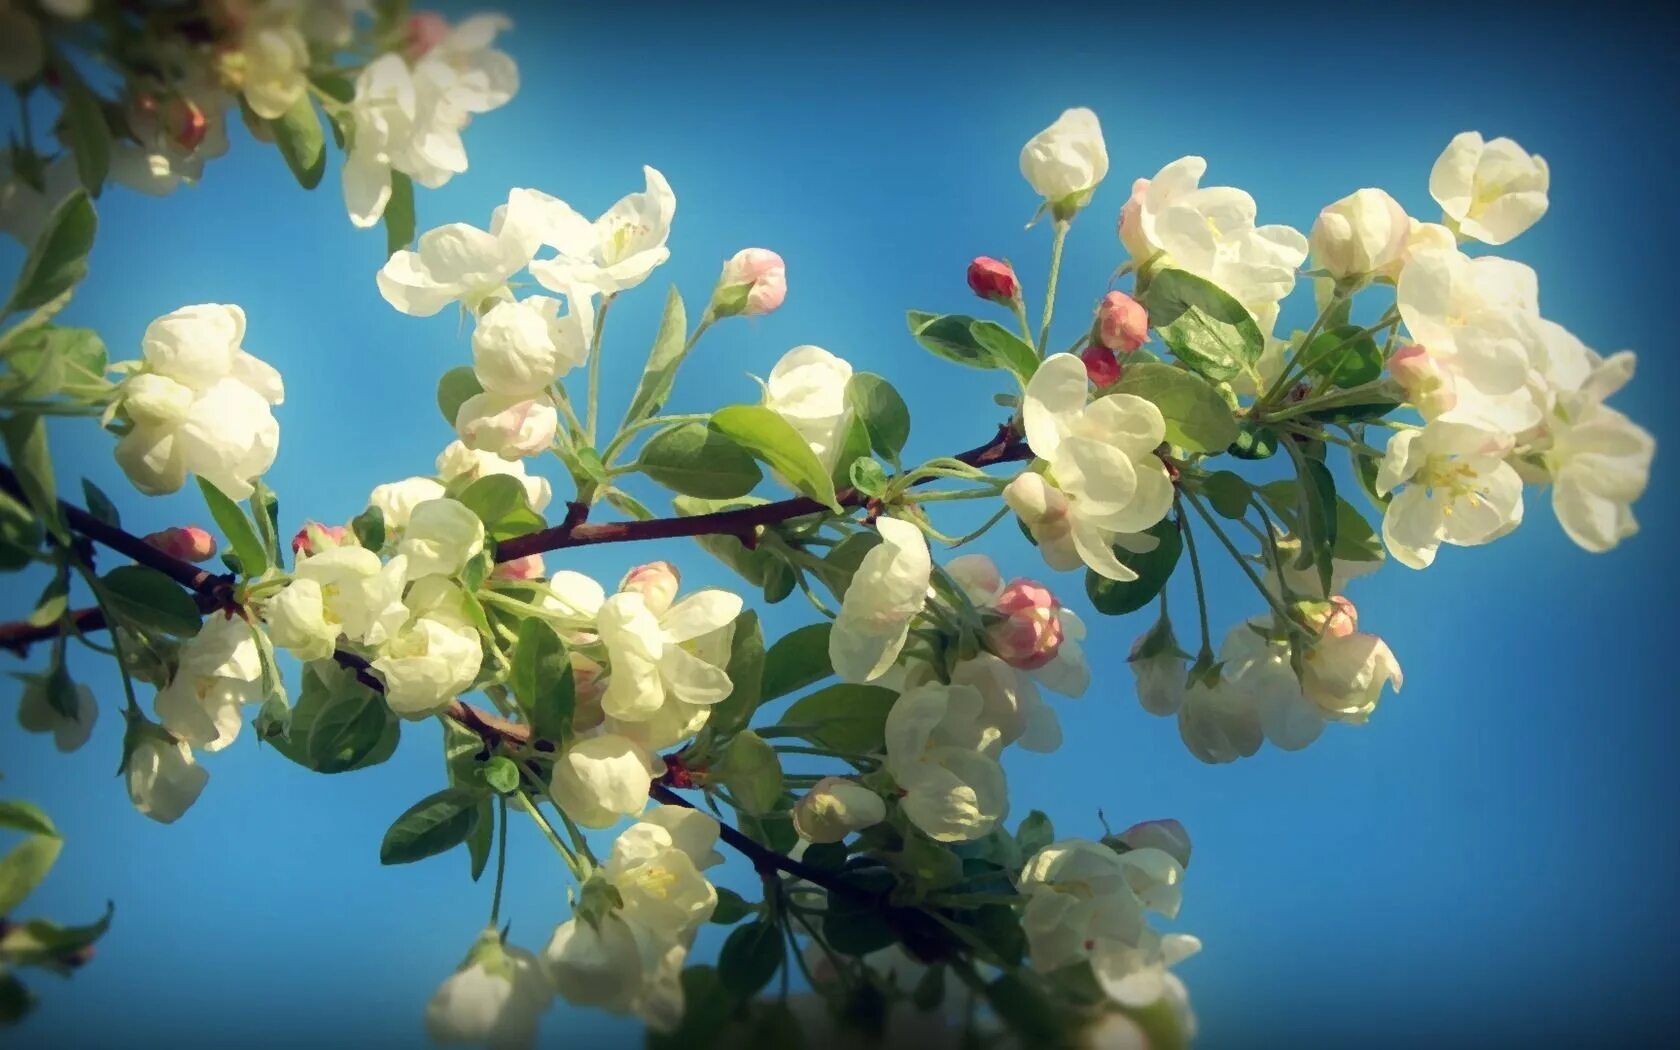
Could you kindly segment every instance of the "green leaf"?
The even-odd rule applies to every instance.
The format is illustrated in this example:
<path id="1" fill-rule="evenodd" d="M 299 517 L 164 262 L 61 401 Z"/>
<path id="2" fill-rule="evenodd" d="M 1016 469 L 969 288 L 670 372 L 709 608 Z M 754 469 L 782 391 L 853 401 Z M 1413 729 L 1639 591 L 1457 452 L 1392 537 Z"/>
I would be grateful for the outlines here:
<path id="1" fill-rule="evenodd" d="M 461 406 L 470 398 L 484 391 L 471 366 L 458 366 L 445 372 L 438 382 L 436 397 L 438 407 L 449 427 L 454 428 Z"/>
<path id="2" fill-rule="evenodd" d="M 496 755 L 484 768 L 484 780 L 491 788 L 501 794 L 510 794 L 518 788 L 520 781 L 520 773 L 516 764 L 506 756 Z"/>
<path id="3" fill-rule="evenodd" d="M 761 815 L 774 811 L 783 794 L 783 774 L 778 756 L 770 745 L 750 730 L 743 730 L 733 736 L 721 762 L 711 770 L 712 777 L 726 785 L 737 803 L 749 813 Z"/>
<path id="4" fill-rule="evenodd" d="M 575 700 L 575 679 L 566 645 L 549 623 L 530 617 L 520 624 L 513 656 L 510 683 L 520 706 L 537 737 L 562 742 L 570 738 Z"/>
<path id="5" fill-rule="evenodd" d="M 1029 381 L 1040 363 L 1037 351 L 1008 329 L 991 320 L 975 320 L 969 328 L 973 339 L 990 354 L 998 367 L 1008 370 L 1017 376 L 1023 386 Z"/>
<path id="6" fill-rule="evenodd" d="M 676 374 L 686 352 L 687 326 L 685 307 L 677 289 L 673 286 L 668 293 L 662 317 L 636 390 L 624 419 L 624 426 L 632 425 L 659 412 L 671 392 Z"/>
<path id="7" fill-rule="evenodd" d="M 455 498 L 478 516 L 485 526 L 487 535 L 493 540 L 501 540 L 538 531 L 546 527 L 546 520 L 530 507 L 528 492 L 521 478 L 505 474 L 487 474 L 472 482 Z"/>
<path id="8" fill-rule="evenodd" d="M 1178 562 L 1182 547 L 1182 537 L 1173 519 L 1165 519 L 1146 531 L 1158 541 L 1154 550 L 1139 555 L 1116 545 L 1114 552 L 1119 561 L 1138 574 L 1137 580 L 1124 582 L 1112 580 L 1088 570 L 1086 576 L 1086 592 L 1096 610 L 1106 615 L 1121 615 L 1140 609 L 1154 599 L 1165 586 Z"/>
<path id="9" fill-rule="evenodd" d="M 1038 810 L 1033 810 L 1021 822 L 1015 834 L 1016 841 L 1023 856 L 1030 857 L 1052 843 L 1055 839 L 1053 823 L 1047 815 Z"/>
<path id="10" fill-rule="evenodd" d="M 106 401 L 114 386 L 106 377 L 107 353 L 102 339 L 93 330 L 44 324 L 23 330 L 9 339 L 4 355 L 12 371 L 0 384 L 0 394 L 20 400 L 40 400 L 60 394 L 69 399 L 92 403 Z"/>
<path id="11" fill-rule="evenodd" d="M 52 837 L 59 837 L 59 833 L 50 819 L 39 807 L 21 800 L 0 801 L 0 827 L 21 831 L 30 834 Z"/>
<path id="12" fill-rule="evenodd" d="M 824 939 L 836 953 L 853 956 L 863 956 L 895 944 L 898 940 L 897 932 L 886 920 L 879 907 L 845 896 L 830 894 L 824 914 L 823 927 Z"/>
<path id="13" fill-rule="evenodd" d="M 684 495 L 710 499 L 726 499 L 748 494 L 764 476 L 751 452 L 726 435 L 702 423 L 688 422 L 661 430 L 647 442 L 638 460 L 641 471 L 658 484 Z"/>
<path id="14" fill-rule="evenodd" d="M 28 508 L 4 492 L 0 490 L 0 571 L 9 572 L 18 570 L 32 562 L 34 552 L 39 550 L 44 534 L 38 519 Z"/>
<path id="15" fill-rule="evenodd" d="M 779 720 L 784 724 L 812 727 L 799 732 L 806 739 L 839 752 L 861 754 L 878 751 L 884 747 L 884 723 L 898 693 L 882 687 L 849 683 L 840 683 L 815 692 L 794 703 Z"/>
<path id="16" fill-rule="evenodd" d="M 1350 502 L 1338 496 L 1336 502 L 1336 525 L 1333 558 L 1345 561 L 1380 561 L 1386 557 L 1382 541 L 1372 526 Z"/>
<path id="17" fill-rule="evenodd" d="M 304 665 L 299 701 L 291 712 L 285 733 L 268 737 L 268 742 L 283 756 L 308 769 L 325 774 L 350 772 L 382 763 L 394 753 L 400 738 L 399 720 L 389 710 L 380 695 L 356 680 L 354 673 L 328 659 Z"/>
<path id="18" fill-rule="evenodd" d="M 94 517 L 108 525 L 121 528 L 120 513 L 115 505 L 105 493 L 91 481 L 85 478 L 82 481 L 84 497 L 88 510 Z"/>
<path id="19" fill-rule="evenodd" d="M 391 195 L 386 205 L 382 218 L 386 231 L 387 257 L 408 247 L 414 240 L 416 224 L 415 198 L 412 180 L 408 175 L 392 170 L 391 175 Z"/>
<path id="20" fill-rule="evenodd" d="M 879 462 L 870 457 L 865 456 L 852 460 L 849 470 L 849 480 L 852 487 L 865 495 L 878 498 L 886 494 L 888 483 L 887 474 Z"/>
<path id="21" fill-rule="evenodd" d="M 111 158 L 112 136 L 105 117 L 102 103 L 71 64 L 61 58 L 54 58 L 52 68 L 59 79 L 64 100 L 63 118 L 68 147 L 72 152 L 81 183 L 92 196 L 98 196 L 109 173 Z"/>
<path id="22" fill-rule="evenodd" d="M 645 1044 L 648 1050 L 697 1050 L 715 1045 L 717 1037 L 729 1023 L 740 1002 L 736 997 L 725 992 L 716 970 L 712 966 L 698 965 L 685 968 L 680 977 L 684 1015 L 675 1030 L 667 1032 L 649 1030 Z"/>
<path id="23" fill-rule="evenodd" d="M 24 500 L 47 529 L 62 542 L 68 542 L 68 534 L 63 525 L 59 511 L 55 476 L 51 462 L 45 426 L 40 416 L 27 413 L 19 413 L 0 420 L 0 437 L 3 441 Z"/>
<path id="24" fill-rule="evenodd" d="M 1362 455 L 1350 448 L 1349 455 L 1353 472 L 1363 492 L 1376 509 L 1385 512 L 1392 499 L 1392 494 L 1378 493 L 1376 481 L 1381 462 L 1372 457 Z"/>
<path id="25" fill-rule="evenodd" d="M 63 844 L 56 835 L 33 835 L 17 845 L 4 857 L 0 859 L 0 915 L 10 915 L 47 875 L 56 861 Z"/>
<path id="26" fill-rule="evenodd" d="M 1264 337 L 1246 308 L 1214 284 L 1181 270 L 1170 269 L 1154 273 L 1142 298 L 1152 325 L 1175 355 L 1204 376 L 1217 381 L 1229 380 L 1255 364 L 1264 349 Z"/>
<path id="27" fill-rule="evenodd" d="M 297 181 L 306 191 L 315 188 L 320 182 L 324 173 L 326 157 L 324 133 L 309 93 L 304 91 L 280 117 L 270 120 L 269 125 L 282 155 Z"/>
<path id="28" fill-rule="evenodd" d="M 382 510 L 376 506 L 370 506 L 351 521 L 352 531 L 360 545 L 366 549 L 378 552 L 383 548 L 386 537 L 386 528 Z"/>
<path id="29" fill-rule="evenodd" d="M 1401 407 L 1399 402 L 1390 398 L 1374 397 L 1367 400 L 1323 407 L 1304 414 L 1304 420 L 1324 423 L 1345 424 L 1359 423 L 1384 418 Z"/>
<path id="30" fill-rule="evenodd" d="M 1128 366 L 1111 392 L 1136 395 L 1153 403 L 1161 410 L 1166 424 L 1166 439 L 1193 452 L 1217 453 L 1225 450 L 1239 435 L 1238 425 L 1228 404 L 1208 382 L 1191 372 L 1170 365 L 1145 363 Z"/>
<path id="31" fill-rule="evenodd" d="M 694 537 L 699 546 L 755 586 L 765 586 L 770 565 L 779 563 L 767 545 L 760 545 L 749 551 L 734 535 L 705 535 Z M 743 507 L 761 505 L 767 501 L 759 497 L 742 497 L 732 500 L 706 500 L 695 497 L 679 496 L 671 501 L 679 516 L 688 517 Z"/>
<path id="32" fill-rule="evenodd" d="M 797 431 L 779 415 L 767 408 L 755 405 L 737 405 L 724 408 L 713 415 L 710 425 L 748 450 L 773 470 L 794 489 L 840 513 L 842 509 L 836 499 L 833 484 L 828 472 Z"/>
<path id="33" fill-rule="evenodd" d="M 907 316 L 910 331 L 921 345 L 938 356 L 965 366 L 982 369 L 997 368 L 997 358 L 976 340 L 971 330 L 975 319 L 965 315 L 935 315 L 917 311 L 908 311 Z"/>
<path id="34" fill-rule="evenodd" d="M 1381 375 L 1384 363 L 1381 349 L 1371 335 L 1358 325 L 1345 325 L 1321 332 L 1299 356 L 1309 363 L 1308 373 L 1325 379 L 1336 387 L 1350 388 L 1373 381 Z"/>
<path id="35" fill-rule="evenodd" d="M 1201 482 L 1201 491 L 1215 511 L 1225 518 L 1241 521 L 1246 515 L 1253 490 L 1246 480 L 1231 471 L 1216 471 Z"/>
<path id="36" fill-rule="evenodd" d="M 872 373 L 861 372 L 853 374 L 847 384 L 846 398 L 856 417 L 862 420 L 867 430 L 871 446 L 877 454 L 890 461 L 896 461 L 908 439 L 911 427 L 910 413 L 905 403 L 888 381 Z"/>
<path id="37" fill-rule="evenodd" d="M 912 832 L 905 837 L 903 848 L 894 860 L 895 866 L 908 873 L 922 893 L 951 887 L 962 879 L 962 864 L 960 859 L 947 847 L 918 832 Z"/>
<path id="38" fill-rule="evenodd" d="M 1278 445 L 1278 436 L 1275 430 L 1246 421 L 1238 424 L 1238 435 L 1227 450 L 1234 456 L 1246 460 L 1262 460 L 1274 455 Z"/>
<path id="39" fill-rule="evenodd" d="M 243 575 L 253 578 L 259 577 L 267 570 L 269 563 L 266 552 L 249 518 L 238 504 L 211 483 L 200 476 L 198 483 L 212 517 L 228 540 L 232 553 L 238 558 Z"/>
<path id="40" fill-rule="evenodd" d="M 101 578 L 101 589 L 112 611 L 122 620 L 180 637 L 190 637 L 200 630 L 202 615 L 196 603 L 180 585 L 159 571 L 140 565 L 125 565 L 113 569 Z"/>
<path id="41" fill-rule="evenodd" d="M 735 929 L 727 938 L 719 954 L 718 969 L 723 987 L 743 999 L 753 996 L 771 980 L 784 964 L 785 942 L 778 923 L 761 921 Z"/>
<path id="42" fill-rule="evenodd" d="M 1274 482 L 1260 487 L 1259 492 L 1302 541 L 1301 553 L 1295 567 L 1304 569 L 1310 565 L 1317 570 L 1323 597 L 1329 597 L 1338 522 L 1337 497 L 1333 478 L 1323 463 L 1305 456 L 1293 442 L 1284 442 L 1298 470 L 1298 479 Z"/>
<path id="43" fill-rule="evenodd" d="M 52 576 L 44 587 L 27 619 L 28 623 L 36 627 L 44 627 L 57 623 L 68 610 L 69 600 L 69 587 L 68 572 L 62 569 Z"/>
<path id="44" fill-rule="evenodd" d="M 1015 1036 L 1026 1046 L 1070 1046 L 1063 1013 L 1037 985 L 1015 971 L 1004 973 L 983 988 L 986 1001 Z"/>
<path id="45" fill-rule="evenodd" d="M 785 696 L 832 675 L 833 671 L 828 649 L 832 625 L 825 621 L 802 627 L 784 636 L 770 647 L 764 658 L 761 703 Z"/>
<path id="46" fill-rule="evenodd" d="M 95 211 L 87 194 L 79 190 L 72 193 L 53 210 L 43 226 L 42 232 L 29 252 L 20 275 L 2 315 L 40 307 L 71 289 L 86 275 L 88 254 L 93 244 L 97 226 Z"/>
<path id="47" fill-rule="evenodd" d="M 835 456 L 834 466 L 829 476 L 837 492 L 851 484 L 850 468 L 854 463 L 869 457 L 871 446 L 870 435 L 866 424 L 858 415 L 852 414 L 847 418 L 839 439 L 839 446 Z"/>
<path id="48" fill-rule="evenodd" d="M 468 788 L 450 787 L 426 797 L 403 813 L 386 832 L 380 847 L 380 862 L 387 865 L 410 863 L 447 851 L 467 840 L 480 823 L 481 794 Z"/>
<path id="49" fill-rule="evenodd" d="M 253 493 L 250 498 L 251 514 L 260 540 L 271 564 L 283 569 L 283 556 L 278 529 L 279 511 L 278 497 L 260 477 L 253 481 Z"/>
<path id="50" fill-rule="evenodd" d="M 10 1026 L 19 1022 L 31 1012 L 35 1005 L 35 998 L 13 973 L 0 973 L 0 1027 Z"/>
<path id="51" fill-rule="evenodd" d="M 731 685 L 731 693 L 713 707 L 706 726 L 713 734 L 726 737 L 745 727 L 761 702 L 761 684 L 766 658 L 762 632 L 756 612 L 749 610 L 741 613 L 734 622 L 727 672 Z"/>
<path id="52" fill-rule="evenodd" d="M 99 921 L 88 925 L 65 927 L 47 920 L 37 919 L 10 927 L 0 939 L 0 959 L 16 965 L 32 965 L 65 972 L 68 958 L 83 952 L 108 931 L 113 910 L 108 902 L 105 914 Z"/>
<path id="53" fill-rule="evenodd" d="M 717 903 L 709 920 L 712 924 L 731 925 L 759 910 L 734 891 L 722 886 L 716 887 Z"/>

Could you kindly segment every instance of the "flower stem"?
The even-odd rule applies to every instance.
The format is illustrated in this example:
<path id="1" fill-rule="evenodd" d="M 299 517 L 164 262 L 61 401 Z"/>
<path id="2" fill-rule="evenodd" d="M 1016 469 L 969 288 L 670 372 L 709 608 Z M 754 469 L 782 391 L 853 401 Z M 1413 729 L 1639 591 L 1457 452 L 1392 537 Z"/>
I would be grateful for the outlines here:
<path id="1" fill-rule="evenodd" d="M 515 802 L 538 826 L 550 844 L 562 857 L 573 876 L 581 883 L 585 877 L 577 856 L 567 847 L 553 827 L 521 789 L 512 794 Z"/>
<path id="2" fill-rule="evenodd" d="M 1204 582 L 1197 549 L 1192 530 L 1182 508 L 1182 498 L 1175 496 L 1175 501 L 1178 505 L 1178 523 L 1182 533 L 1190 560 L 1198 606 L 1199 621 L 1202 641 L 1197 660 L 1212 660 L 1209 621 Z"/>
<path id="3" fill-rule="evenodd" d="M 505 796 L 498 796 L 499 834 L 497 865 L 489 925 L 498 926 L 506 866 L 506 853 L 508 833 L 507 828 L 507 809 Z"/>
<path id="4" fill-rule="evenodd" d="M 1271 589 L 1267 587 L 1248 561 L 1224 532 L 1209 511 L 1193 496 L 1186 496 L 1187 500 L 1208 525 L 1269 605 L 1292 630 L 1305 635 L 1305 630 L 1298 624 Z M 1192 559 L 1195 553 L 1192 546 Z"/>
<path id="5" fill-rule="evenodd" d="M 1051 328 L 1055 300 L 1064 246 L 1070 223 L 1068 219 L 1056 219 L 1053 224 L 1053 238 L 1051 259 L 1040 333 L 1036 346 L 1040 359 L 1044 356 Z"/>
<path id="6" fill-rule="evenodd" d="M 585 436 L 592 445 L 595 440 L 598 413 L 601 347 L 604 324 L 614 296 L 606 296 L 596 314 L 588 362 L 588 393 Z"/>

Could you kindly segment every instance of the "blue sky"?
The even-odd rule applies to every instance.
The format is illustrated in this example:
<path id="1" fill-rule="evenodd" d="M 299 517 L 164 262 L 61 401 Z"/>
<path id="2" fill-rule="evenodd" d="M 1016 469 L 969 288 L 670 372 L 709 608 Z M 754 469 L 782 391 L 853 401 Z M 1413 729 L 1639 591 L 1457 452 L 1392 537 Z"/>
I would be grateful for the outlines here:
<path id="1" fill-rule="evenodd" d="M 605 403 L 623 406 L 673 281 L 697 312 L 724 257 L 755 244 L 786 257 L 792 291 L 780 313 L 709 333 L 679 383 L 672 411 L 697 411 L 755 397 L 753 382 L 790 346 L 815 342 L 893 380 L 915 410 L 911 456 L 966 449 L 992 433 L 998 378 L 938 362 L 907 338 L 903 310 L 971 311 L 962 268 L 977 253 L 1012 258 L 1035 300 L 1047 266 L 1048 230 L 1021 230 L 1036 203 L 1015 168 L 1019 145 L 1069 105 L 1091 105 L 1103 119 L 1114 167 L 1069 241 L 1055 346 L 1070 342 L 1122 256 L 1111 225 L 1131 180 L 1189 152 L 1209 159 L 1208 183 L 1242 186 L 1259 199 L 1261 220 L 1307 228 L 1319 207 L 1363 185 L 1384 186 L 1414 214 L 1432 218 L 1427 169 L 1450 135 L 1468 128 L 1512 136 L 1552 164 L 1552 212 L 1507 251 L 1540 271 L 1543 310 L 1601 350 L 1639 349 L 1640 373 L 1616 403 L 1668 445 L 1680 434 L 1659 399 L 1680 384 L 1670 333 L 1676 81 L 1652 60 L 1671 27 L 1611 17 L 1586 24 L 1548 12 L 1295 8 L 1295 13 L 1187 4 L 1134 13 L 1063 4 L 898 11 L 881 4 L 823 16 L 760 3 L 712 10 L 516 10 L 520 96 L 467 131 L 472 170 L 419 200 L 421 226 L 486 221 L 511 186 L 537 186 L 593 212 L 641 185 L 640 164 L 659 166 L 679 195 L 671 262 L 614 309 L 606 337 Z M 1015 812 L 1046 809 L 1063 834 L 1097 835 L 1099 807 L 1113 823 L 1177 816 L 1196 840 L 1180 927 L 1200 934 L 1207 950 L 1184 967 L 1208 1045 L 1403 1045 L 1596 1036 L 1609 1043 L 1648 1041 L 1680 1019 L 1668 978 L 1680 962 L 1672 747 L 1680 728 L 1659 645 L 1672 644 L 1674 495 L 1664 451 L 1639 512 L 1645 532 L 1609 556 L 1586 555 L 1565 539 L 1542 492 L 1530 490 L 1526 524 L 1490 548 L 1446 551 L 1427 573 L 1394 566 L 1355 587 L 1362 625 L 1388 638 L 1408 676 L 1365 728 L 1332 727 L 1313 748 L 1210 769 L 1186 754 L 1172 725 L 1138 709 L 1122 658 L 1148 616 L 1092 621 L 1093 690 L 1059 706 L 1068 740 L 1058 756 L 1010 755 Z M 69 921 L 118 908 L 95 962 L 66 983 L 35 977 L 44 1004 L 26 1032 L 76 1045 L 350 1042 L 400 1046 L 420 1041 L 422 1003 L 466 949 L 488 909 L 489 885 L 468 882 L 462 856 L 382 869 L 376 847 L 391 818 L 442 782 L 436 727 L 414 726 L 391 763 L 338 778 L 309 774 L 246 739 L 205 761 L 213 776 L 199 806 L 171 828 L 135 816 L 113 772 L 120 734 L 118 681 L 101 661 L 76 664 L 106 708 L 90 746 L 64 758 L 45 739 L 0 729 L 0 790 L 44 804 L 68 836 L 58 869 L 29 907 Z M 350 228 L 332 174 L 313 195 L 298 190 L 277 154 L 239 135 L 199 188 L 159 202 L 116 189 L 105 195 L 91 275 L 64 320 L 102 331 L 116 358 L 133 356 L 148 320 L 187 302 L 240 302 L 251 317 L 247 346 L 285 373 L 281 456 L 272 473 L 286 523 L 349 518 L 374 484 L 425 471 L 450 435 L 432 404 L 437 375 L 470 357 L 454 318 L 404 318 L 376 295 L 383 236 Z M 125 488 L 104 435 L 85 424 L 54 431 L 63 481 L 84 473 L 115 494 L 138 530 L 206 518 L 194 495 L 145 500 Z M 515 836 L 505 911 L 517 942 L 537 947 L 566 912 L 564 872 L 533 833 Z M 549 559 L 612 582 L 632 563 L 675 559 L 691 587 L 732 581 L 691 544 L 670 542 Z M 557 1007 L 544 1028 L 547 1045 L 629 1045 L 632 1024 Z M 1226 564 L 1212 570 L 1216 631 L 1260 610 L 1248 584 Z M 980 544 L 1011 573 L 1045 575 L 1033 552 L 1007 527 Z M 793 599 L 765 615 L 772 637 L 806 620 Z M 1181 639 L 1193 634 L 1187 581 L 1174 581 Z M 1078 577 L 1050 581 L 1075 608 L 1085 610 Z M 21 612 L 34 586 L 7 587 L 5 615 Z"/>

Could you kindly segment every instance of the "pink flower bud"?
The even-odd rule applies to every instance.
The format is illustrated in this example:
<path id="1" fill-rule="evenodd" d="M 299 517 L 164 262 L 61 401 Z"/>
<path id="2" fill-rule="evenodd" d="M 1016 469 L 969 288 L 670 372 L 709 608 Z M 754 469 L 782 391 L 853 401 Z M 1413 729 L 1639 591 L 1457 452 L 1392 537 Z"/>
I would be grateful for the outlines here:
<path id="1" fill-rule="evenodd" d="M 193 526 L 167 528 L 144 537 L 144 542 L 167 555 L 188 562 L 203 562 L 213 557 L 217 551 L 217 542 L 206 530 Z"/>
<path id="2" fill-rule="evenodd" d="M 675 567 L 668 562 L 658 561 L 633 568 L 623 579 L 619 586 L 620 592 L 635 592 L 641 594 L 647 607 L 656 616 L 662 615 L 672 605 L 680 585 L 680 576 Z"/>
<path id="3" fill-rule="evenodd" d="M 416 59 L 425 55 L 449 36 L 451 29 L 448 22 L 440 13 L 429 11 L 421 11 L 411 15 L 405 28 L 405 51 L 410 59 Z"/>
<path id="4" fill-rule="evenodd" d="M 292 537 L 291 546 L 294 556 L 314 555 L 326 549 L 341 547 L 353 542 L 349 529 L 343 525 L 330 526 L 315 522 L 308 522 Z"/>
<path id="5" fill-rule="evenodd" d="M 1338 595 L 1330 598 L 1330 608 L 1325 615 L 1320 630 L 1325 637 L 1340 638 L 1356 633 L 1358 622 L 1357 610 L 1352 602 L 1343 596 Z"/>
<path id="6" fill-rule="evenodd" d="M 1389 363 L 1390 372 L 1406 392 L 1408 399 L 1426 416 L 1440 415 L 1456 405 L 1457 398 L 1451 374 L 1442 368 L 1440 362 L 1424 346 L 1412 345 L 1401 348 L 1391 357 Z"/>
<path id="7" fill-rule="evenodd" d="M 1031 579 L 1015 579 L 1006 586 L 992 609 L 1004 618 L 987 627 L 988 647 L 1008 664 L 1022 670 L 1033 670 L 1043 666 L 1055 658 L 1063 640 L 1059 602 L 1047 588 Z"/>
<path id="8" fill-rule="evenodd" d="M 1187 867 L 1191 854 L 1191 842 L 1187 831 L 1179 821 L 1172 819 L 1141 821 L 1117 835 L 1118 840 L 1131 849 L 1153 848 L 1168 853 L 1183 867 Z"/>
<path id="9" fill-rule="evenodd" d="M 1107 388 L 1120 380 L 1122 368 L 1113 350 L 1101 345 L 1089 345 L 1079 355 L 1085 363 L 1090 380 L 1098 389 Z"/>
<path id="10" fill-rule="evenodd" d="M 737 253 L 725 263 L 713 301 L 713 309 L 717 316 L 759 316 L 770 313 L 783 305 L 787 291 L 785 263 L 780 255 L 773 251 L 761 248 L 747 248 Z"/>
<path id="11" fill-rule="evenodd" d="M 1149 321 L 1146 309 L 1137 300 L 1120 291 L 1110 291 L 1099 304 L 1093 336 L 1100 345 L 1114 351 L 1131 352 L 1149 340 Z"/>
<path id="12" fill-rule="evenodd" d="M 974 294 L 989 301 L 1010 306 L 1020 297 L 1020 286 L 1012 267 L 1006 262 L 983 256 L 973 259 L 967 270 L 967 282 Z"/>
<path id="13" fill-rule="evenodd" d="M 538 553 L 529 555 L 507 562 L 498 563 L 492 571 L 492 577 L 499 579 L 514 580 L 527 580 L 539 578 L 545 574 L 545 567 L 542 555 Z"/>

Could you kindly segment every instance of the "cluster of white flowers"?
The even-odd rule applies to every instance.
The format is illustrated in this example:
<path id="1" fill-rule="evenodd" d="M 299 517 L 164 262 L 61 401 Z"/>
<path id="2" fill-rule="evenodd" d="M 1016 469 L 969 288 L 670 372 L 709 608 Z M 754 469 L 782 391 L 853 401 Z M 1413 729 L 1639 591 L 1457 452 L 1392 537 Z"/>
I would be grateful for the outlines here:
<path id="1" fill-rule="evenodd" d="M 123 377 L 105 415 L 107 424 L 121 417 L 126 427 L 116 447 L 116 459 L 133 484 L 142 492 L 154 495 L 178 491 L 188 474 L 198 475 L 235 501 L 252 495 L 254 481 L 271 467 L 279 447 L 279 429 L 270 408 L 283 402 L 283 383 L 278 372 L 242 348 L 247 318 L 239 306 L 208 304 L 181 308 L 150 323 L 142 339 L 142 358 L 114 366 Z"/>

